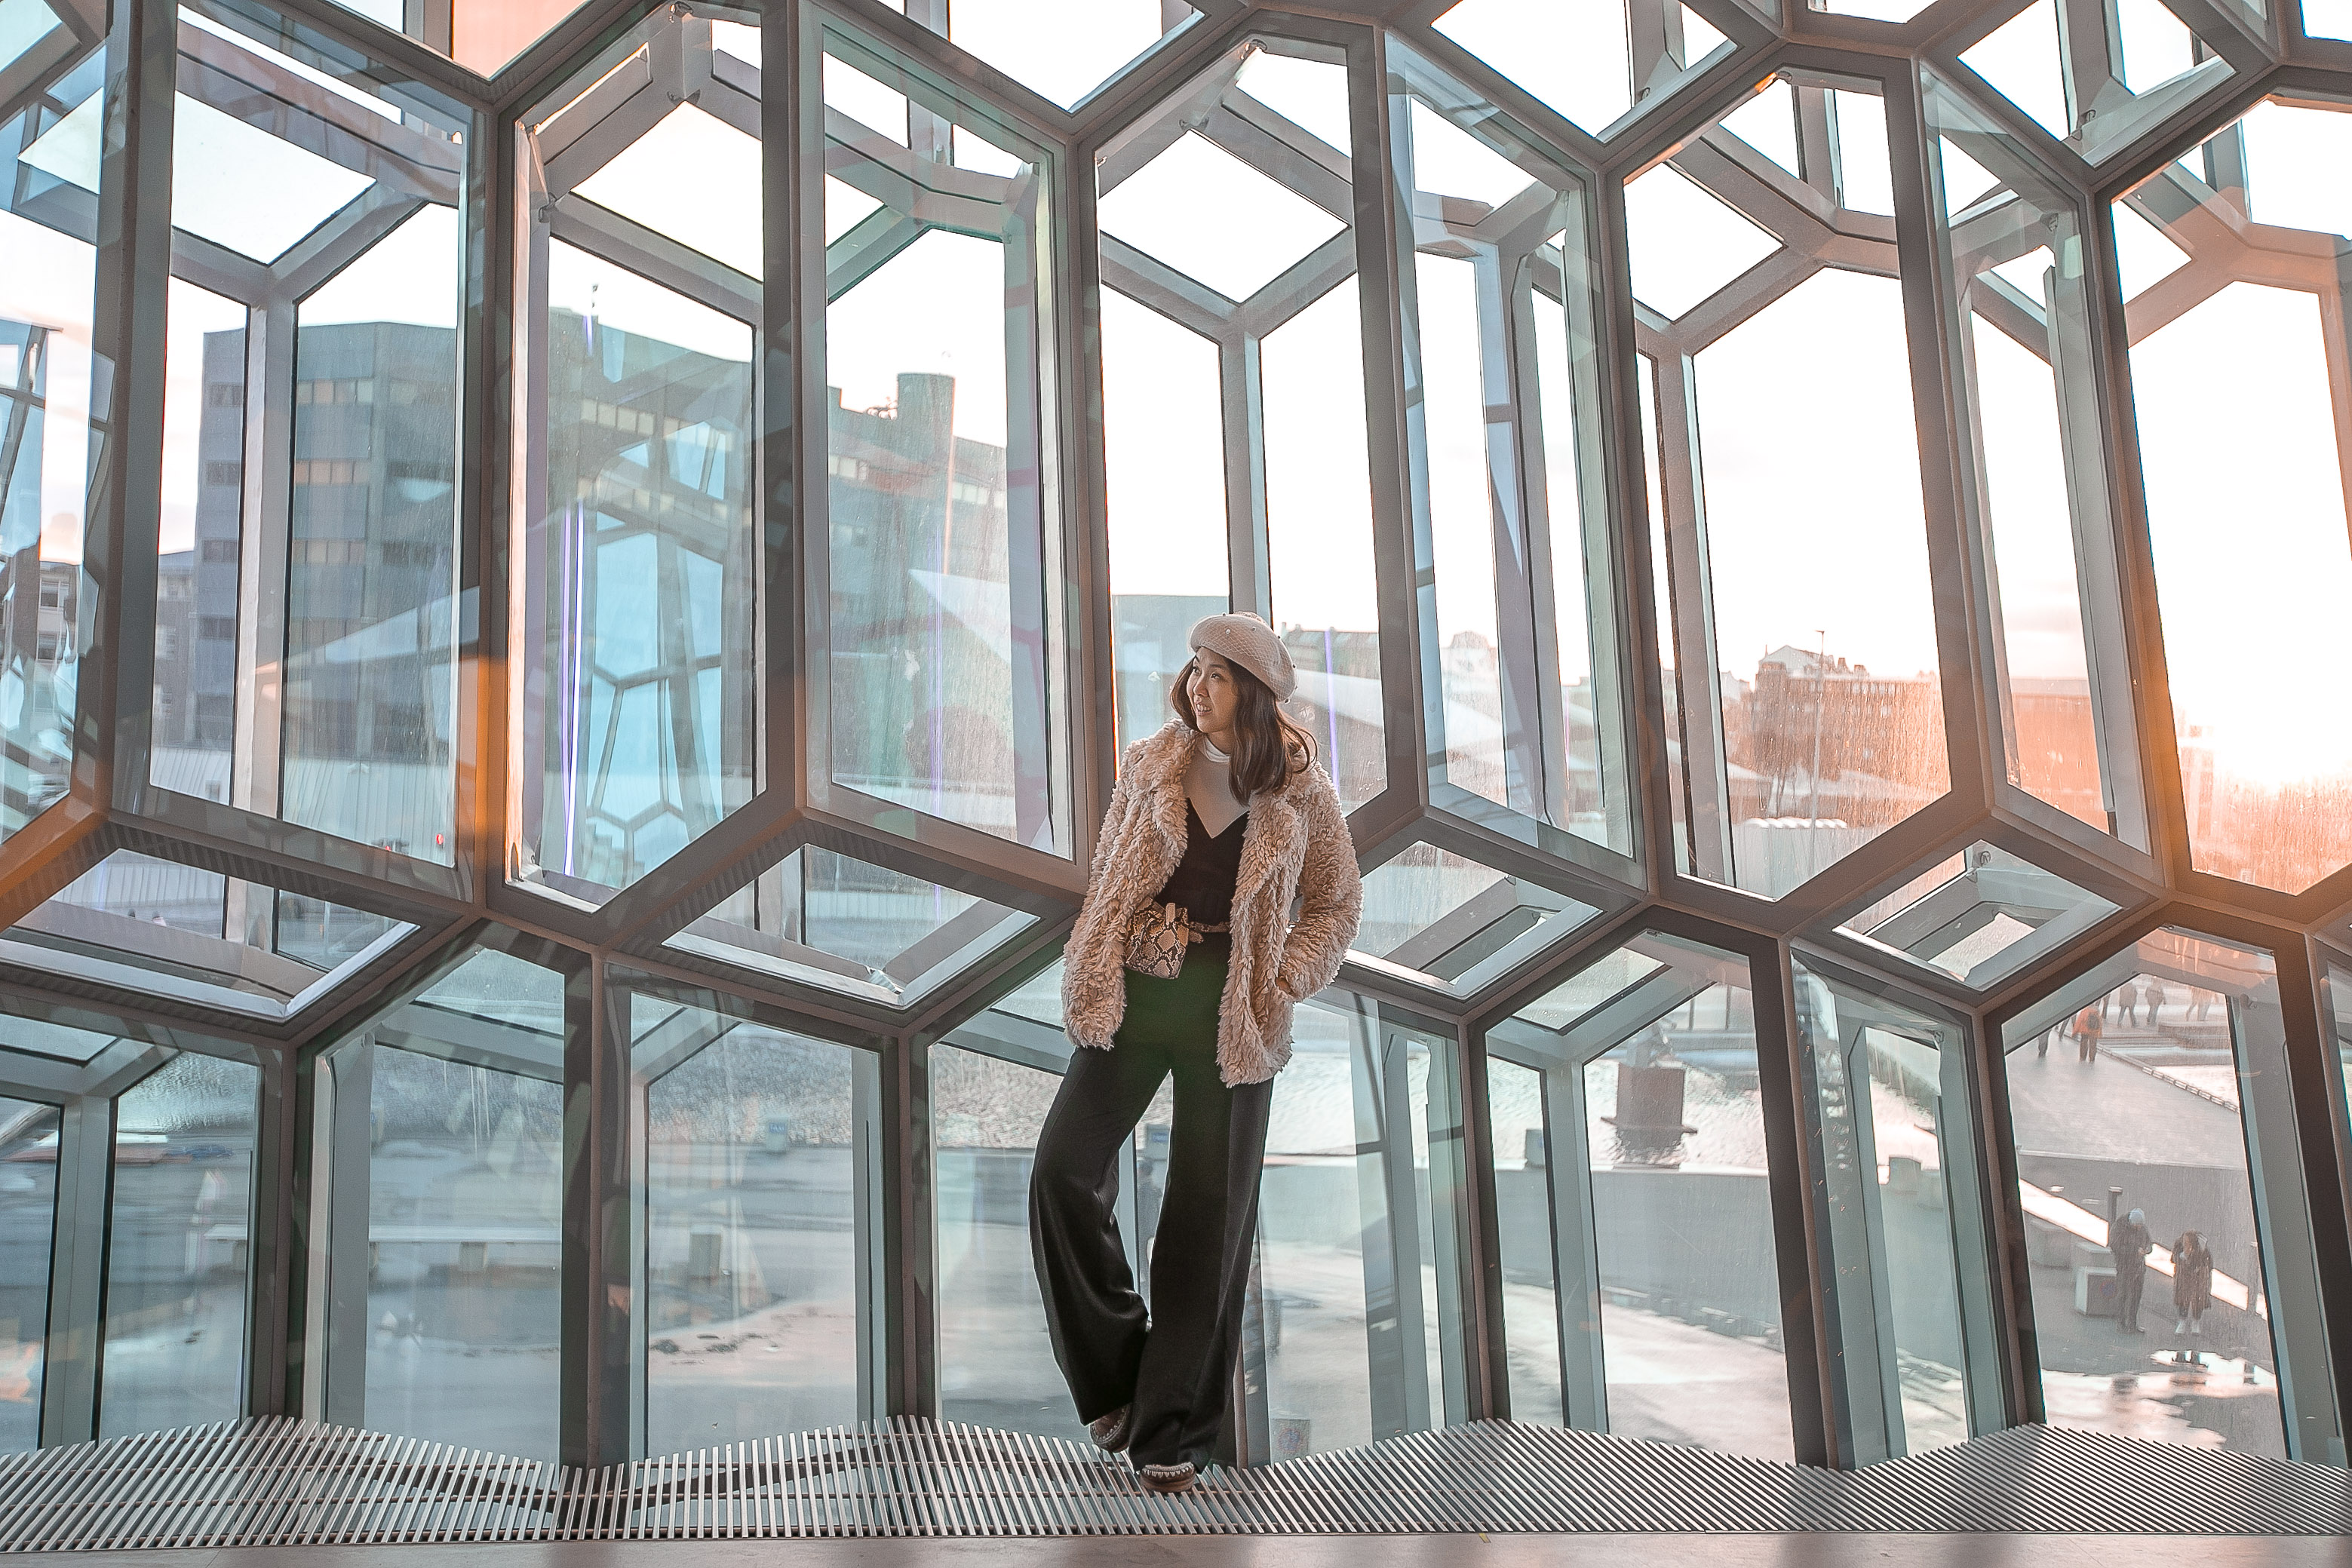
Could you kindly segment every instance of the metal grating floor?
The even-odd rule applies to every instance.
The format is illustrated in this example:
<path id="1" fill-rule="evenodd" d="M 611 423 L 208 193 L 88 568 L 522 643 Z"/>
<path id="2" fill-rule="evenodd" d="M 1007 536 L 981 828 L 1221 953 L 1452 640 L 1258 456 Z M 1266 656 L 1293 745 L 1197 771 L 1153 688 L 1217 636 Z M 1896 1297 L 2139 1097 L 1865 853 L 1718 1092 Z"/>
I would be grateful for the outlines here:
<path id="1" fill-rule="evenodd" d="M 189 1428 L 0 1458 L 0 1552 L 427 1542 L 873 1536 L 1055 1536 L 1160 1533 L 1291 1534 L 1627 1531 L 2332 1534 L 2352 1531 L 2352 1474 L 2335 1469 L 2045 1427 L 2022 1427 L 1854 1473 L 1822 1470 L 1543 1427 L 1489 1421 L 1248 1470 L 1213 1472 L 1192 1495 L 1172 1499 L 1141 1492 L 1126 1465 L 1073 1443 L 947 1423 L 903 1420 L 866 1429 L 828 1429 L 583 1471 L 364 1431 L 272 1418 Z"/>

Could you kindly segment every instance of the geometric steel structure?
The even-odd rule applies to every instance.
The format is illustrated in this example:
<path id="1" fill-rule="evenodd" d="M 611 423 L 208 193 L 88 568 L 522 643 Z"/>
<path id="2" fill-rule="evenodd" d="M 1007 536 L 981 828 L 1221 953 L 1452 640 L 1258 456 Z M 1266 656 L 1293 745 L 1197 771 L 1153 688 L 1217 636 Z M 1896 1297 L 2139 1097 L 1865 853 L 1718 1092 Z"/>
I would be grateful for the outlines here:
<path id="1" fill-rule="evenodd" d="M 898 1416 L 1071 1435 L 1026 1261 L 1024 1162 L 1066 1056 L 1055 980 L 1121 745 L 1158 727 L 1192 618 L 1251 609 L 1281 630 L 1366 872 L 1364 932 L 1279 1081 L 1230 1452 L 1255 1464 L 1498 1416 L 1854 1469 L 2039 1421 L 2341 1466 L 2352 1360 L 2352 763 L 2336 716 L 2352 431 L 2336 167 L 2352 133 L 2352 44 L 2319 2 L 1984 0 L 1778 10 L 1744 0 L 1634 0 L 1567 16 L 1507 0 L 1317 6 L 1118 0 L 1066 17 L 958 0 L 347 7 L 329 0 L 0 0 L 0 1445 L 25 1449 L 243 1417 L 299 1416 L 586 1467 Z M 1157 1217 L 1166 1112 L 1148 1113 L 1121 1186 L 1134 1247 Z M 2147 1343 L 2130 1339 L 2109 1222 L 2147 1215 Z"/>

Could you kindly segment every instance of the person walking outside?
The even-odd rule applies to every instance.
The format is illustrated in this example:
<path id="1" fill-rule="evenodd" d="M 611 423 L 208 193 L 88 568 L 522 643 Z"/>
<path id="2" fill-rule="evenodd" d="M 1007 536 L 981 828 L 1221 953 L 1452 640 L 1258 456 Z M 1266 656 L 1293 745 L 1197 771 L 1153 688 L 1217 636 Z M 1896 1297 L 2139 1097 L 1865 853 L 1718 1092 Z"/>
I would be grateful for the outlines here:
<path id="1" fill-rule="evenodd" d="M 2095 1061 L 2104 1029 L 2104 1005 L 2100 1002 L 2095 1002 L 2081 1010 L 2073 1021 L 2079 1062 L 2090 1062 Z"/>
<path id="2" fill-rule="evenodd" d="M 2106 1241 L 2115 1267 L 2116 1320 L 2122 1332 L 2134 1334 L 2143 1333 L 2138 1322 L 2146 1280 L 2147 1255 L 2154 1245 L 2141 1209 L 2133 1207 L 2122 1220 L 2110 1222 Z"/>
<path id="3" fill-rule="evenodd" d="M 1232 1384 L 1253 1247 L 1274 1076 L 1288 1062 L 1294 1007 L 1332 981 L 1359 927 L 1363 894 L 1354 850 L 1331 778 L 1317 761 L 1314 737 L 1279 710 L 1297 679 L 1279 636 L 1255 614 L 1208 616 L 1188 636 L 1192 656 L 1171 691 L 1175 719 L 1127 750 L 1096 846 L 1088 890 L 1064 953 L 1063 1006 L 1073 1057 L 1039 1135 L 1029 1196 L 1033 1256 L 1055 1354 L 1080 1416 L 1098 1448 L 1127 1454 L 1147 1489 L 1186 1491 L 1213 1456 Z M 1150 1308 L 1136 1289 L 1115 1216 L 1118 1157 L 1162 1082 L 1173 1075 L 1174 1113 L 1160 1217 L 1150 1260 Z"/>
<path id="4" fill-rule="evenodd" d="M 2172 1293 L 2177 1320 L 2175 1333 L 2202 1336 L 2201 1318 L 2210 1306 L 2214 1261 L 2209 1245 L 2200 1232 L 2189 1228 L 2172 1243 L 2173 1278 Z"/>
<path id="5" fill-rule="evenodd" d="M 2158 1028 L 2161 1009 L 2167 1000 L 2167 995 L 2160 981 L 2151 978 L 2146 984 L 2141 993 L 2146 1010 L 2147 1026 L 2151 1030 Z"/>
<path id="6" fill-rule="evenodd" d="M 2126 981 L 2117 993 L 2117 1022 L 2127 1027 L 2137 1028 L 2137 1009 L 2140 994 L 2136 981 Z"/>

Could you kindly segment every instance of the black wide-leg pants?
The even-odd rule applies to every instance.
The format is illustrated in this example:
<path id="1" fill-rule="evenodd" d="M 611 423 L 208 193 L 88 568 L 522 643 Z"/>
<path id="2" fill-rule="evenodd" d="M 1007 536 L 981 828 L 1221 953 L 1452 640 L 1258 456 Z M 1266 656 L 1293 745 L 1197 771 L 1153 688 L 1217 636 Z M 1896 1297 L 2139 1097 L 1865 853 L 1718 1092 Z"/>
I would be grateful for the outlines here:
<path id="1" fill-rule="evenodd" d="M 1204 943 L 1188 954 L 1181 975 L 1170 981 L 1128 973 L 1125 1019 L 1110 1050 L 1077 1049 L 1040 1134 L 1029 1196 L 1032 1247 L 1053 1345 L 1082 1420 L 1091 1421 L 1131 1403 L 1135 1408 L 1129 1455 L 1134 1465 L 1210 1462 L 1230 1390 L 1255 1228 L 1260 1170 L 1267 1131 L 1272 1082 L 1226 1087 L 1215 1062 L 1218 1009 L 1226 973 L 1223 951 Z M 1172 1073 L 1174 1107 L 1165 1191 L 1150 1266 L 1150 1312 L 1136 1289 L 1114 1214 L 1121 1153 L 1163 1081 Z"/>

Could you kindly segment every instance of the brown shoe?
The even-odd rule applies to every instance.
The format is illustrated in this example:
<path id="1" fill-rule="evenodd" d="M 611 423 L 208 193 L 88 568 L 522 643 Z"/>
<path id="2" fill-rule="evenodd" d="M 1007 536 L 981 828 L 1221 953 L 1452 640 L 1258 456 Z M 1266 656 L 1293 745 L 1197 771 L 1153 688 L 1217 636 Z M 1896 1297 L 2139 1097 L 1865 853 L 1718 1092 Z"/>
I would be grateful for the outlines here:
<path id="1" fill-rule="evenodd" d="M 1195 1468 L 1191 1462 L 1180 1462 L 1172 1465 L 1147 1465 L 1139 1468 L 1138 1473 L 1140 1483 L 1148 1490 L 1160 1493 L 1173 1494 L 1186 1492 L 1192 1489 L 1198 1477 Z"/>
<path id="2" fill-rule="evenodd" d="M 1097 1419 L 1087 1425 L 1090 1437 L 1097 1447 L 1107 1452 L 1117 1453 L 1126 1450 L 1130 1440 L 1133 1422 L 1131 1403 Z"/>

